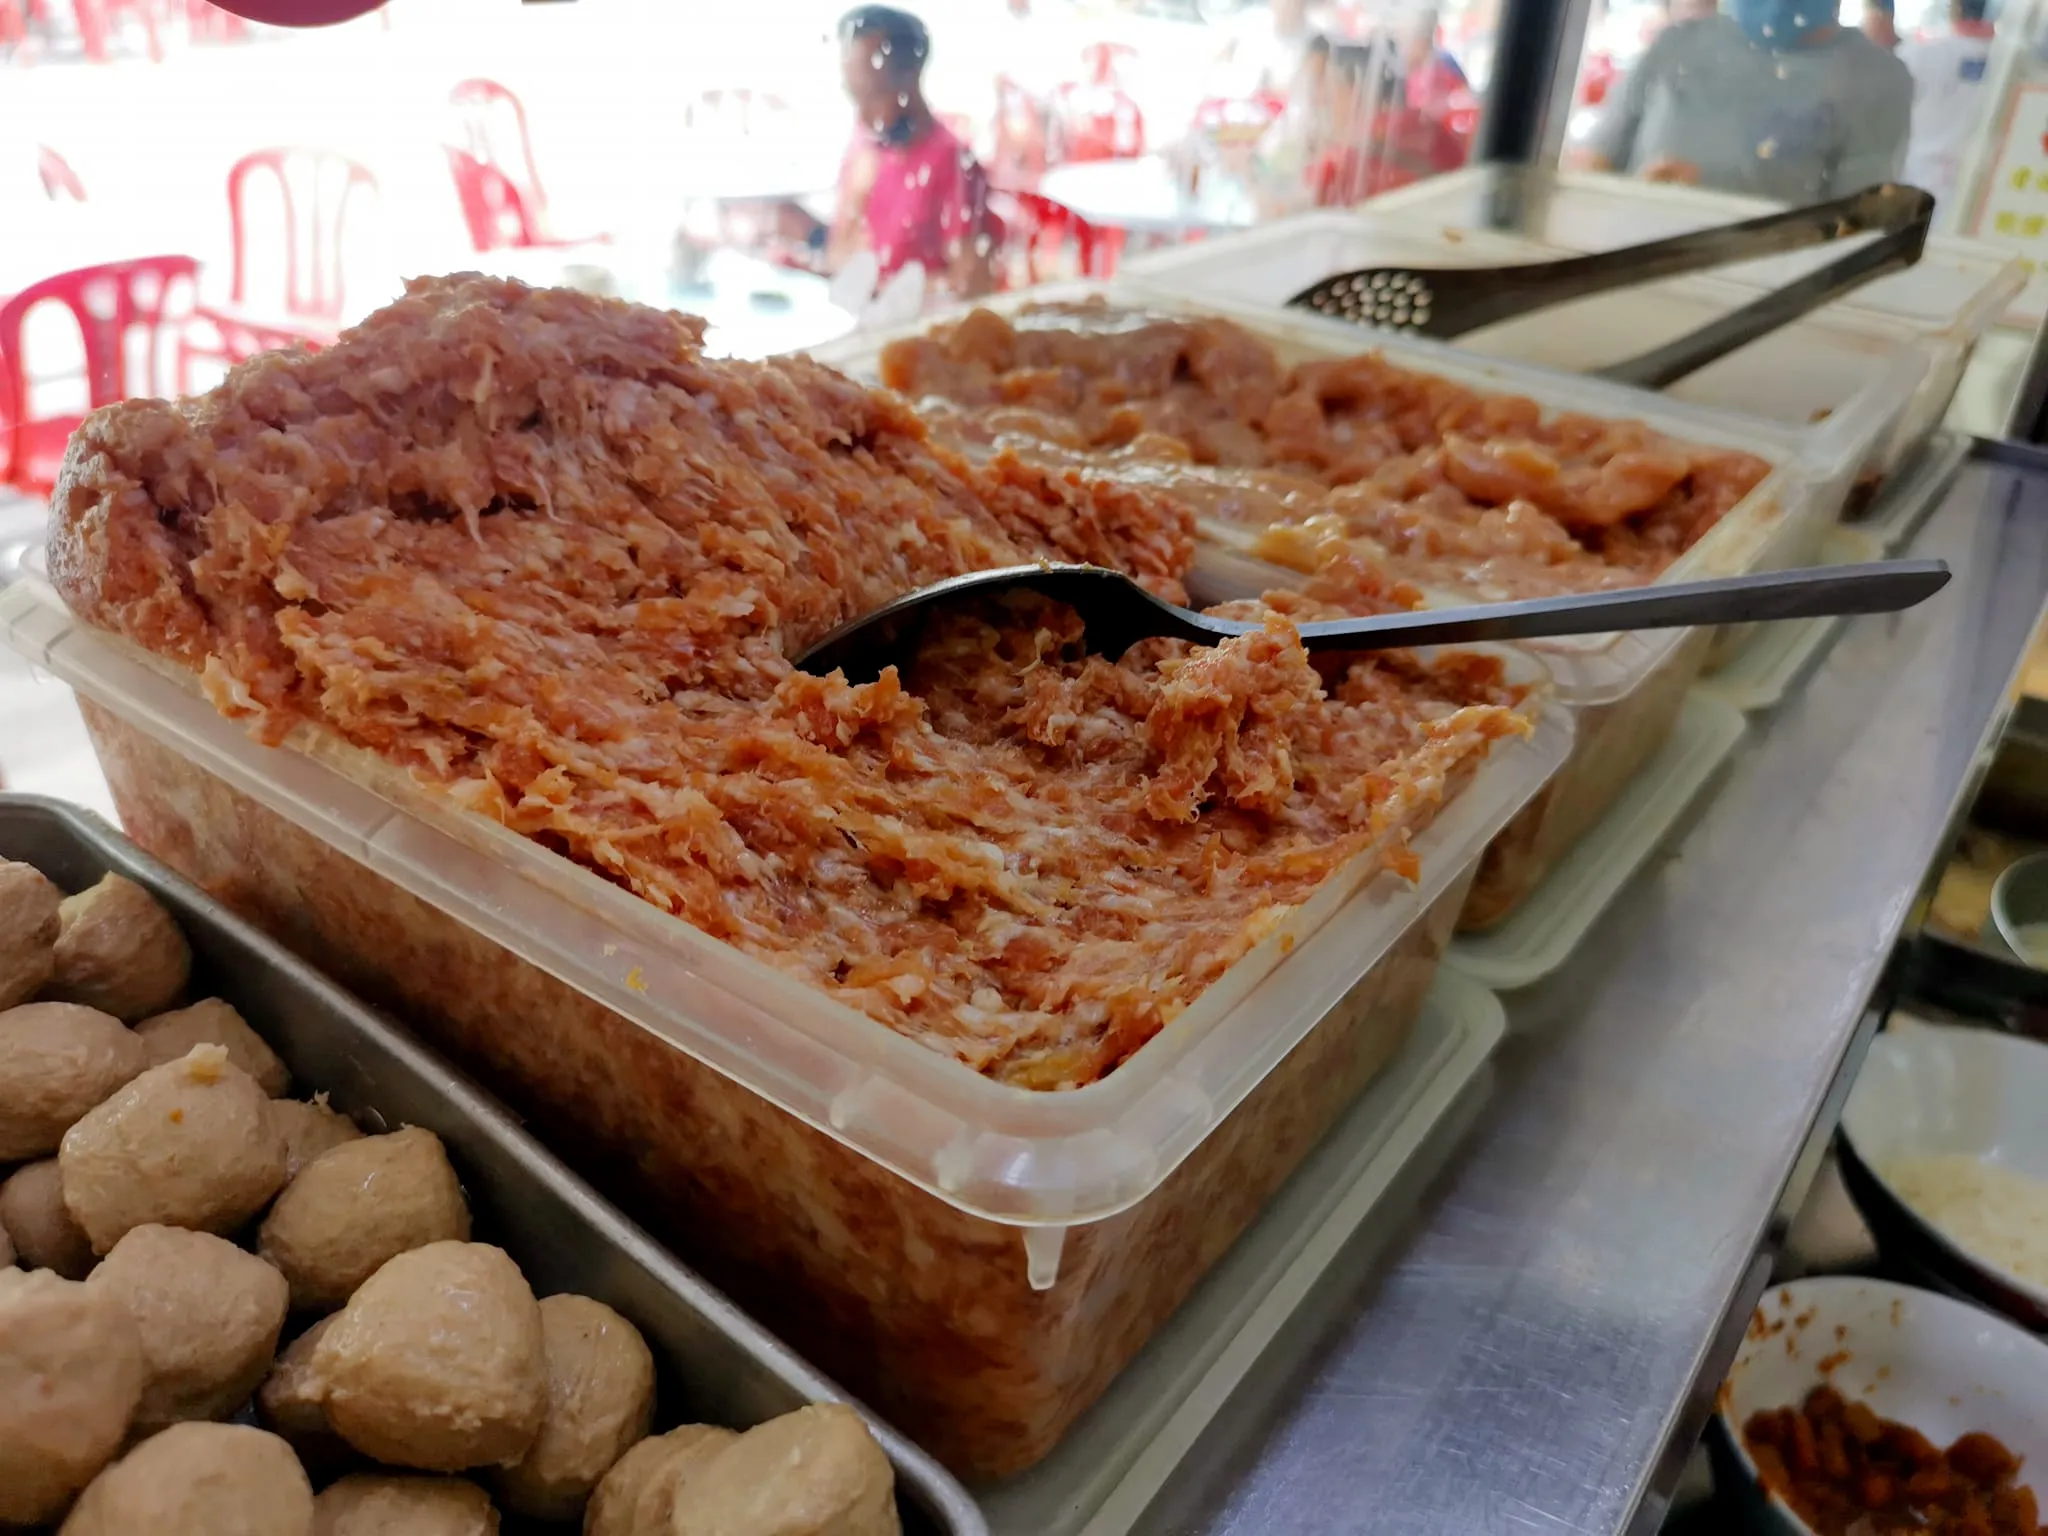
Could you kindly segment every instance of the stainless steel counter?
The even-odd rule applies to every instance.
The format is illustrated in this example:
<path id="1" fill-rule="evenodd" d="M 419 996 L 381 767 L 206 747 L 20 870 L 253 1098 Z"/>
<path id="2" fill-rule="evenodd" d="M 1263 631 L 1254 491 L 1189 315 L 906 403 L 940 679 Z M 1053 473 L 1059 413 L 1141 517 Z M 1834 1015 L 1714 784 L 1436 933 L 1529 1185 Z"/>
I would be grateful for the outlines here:
<path id="1" fill-rule="evenodd" d="M 1725 780 L 1659 866 L 1636 879 L 1562 974 L 1509 1002 L 1515 1027 L 1489 1113 L 1390 1269 L 1317 1298 L 1294 1341 L 1235 1400 L 1144 1529 L 1235 1536 L 1620 1531 L 1653 1527 L 1766 1274 L 1779 1211 L 1802 1194 L 1871 1026 L 1866 1003 L 2011 694 L 2011 680 L 2048 592 L 2048 469 L 1970 463 L 1910 546 L 1957 569 L 1950 590 L 1912 615 L 1854 622 L 1808 682 L 1771 716 L 1756 719 Z"/>

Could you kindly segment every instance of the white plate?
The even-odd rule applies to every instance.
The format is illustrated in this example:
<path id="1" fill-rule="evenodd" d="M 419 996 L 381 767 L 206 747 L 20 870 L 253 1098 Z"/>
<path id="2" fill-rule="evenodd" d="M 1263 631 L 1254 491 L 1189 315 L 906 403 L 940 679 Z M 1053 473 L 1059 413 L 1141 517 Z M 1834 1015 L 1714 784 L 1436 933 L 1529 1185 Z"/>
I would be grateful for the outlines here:
<path id="1" fill-rule="evenodd" d="M 2015 1035 L 1979 1028 L 1911 1024 L 1890 1028 L 1873 1041 L 1844 1113 L 1842 1127 L 1851 1151 L 1891 1201 L 1917 1218 L 1951 1263 L 1959 1259 L 2048 1313 L 2048 1287 L 2020 1278 L 1947 1238 L 1936 1224 L 1898 1197 L 1878 1171 L 1902 1154 L 1973 1154 L 2032 1178 L 2048 1181 L 2048 1047 Z"/>
<path id="2" fill-rule="evenodd" d="M 1965 1432 L 1988 1431 L 2025 1460 L 2020 1482 L 2048 1494 L 2048 1346 L 2010 1323 L 1964 1302 L 1880 1280 L 1826 1276 L 1767 1290 L 1717 1402 L 1727 1458 L 1755 1488 L 1755 1466 L 1740 1445 L 1740 1426 L 1755 1411 L 1798 1405 L 1812 1388 L 1828 1380 L 1847 1397 L 1867 1403 L 1880 1416 L 1911 1426 L 1944 1447 Z M 1805 1532 L 1808 1528 L 1774 1497 L 1768 1507 L 1781 1531 Z"/>

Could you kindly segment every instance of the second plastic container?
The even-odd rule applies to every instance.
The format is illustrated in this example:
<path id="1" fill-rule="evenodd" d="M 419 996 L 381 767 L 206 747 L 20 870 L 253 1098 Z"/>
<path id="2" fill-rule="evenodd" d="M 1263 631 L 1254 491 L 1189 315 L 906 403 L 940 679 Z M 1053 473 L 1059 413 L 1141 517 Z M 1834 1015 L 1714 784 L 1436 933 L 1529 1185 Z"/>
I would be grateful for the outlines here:
<path id="1" fill-rule="evenodd" d="M 1570 716 L 1552 709 L 1530 740 L 1505 744 L 1453 792 L 1414 845 L 1423 873 L 1414 885 L 1385 872 L 1370 852 L 1327 882 L 1161 1034 L 1101 1082 L 1067 1093 L 1036 1093 L 989 1080 L 673 918 L 581 867 L 326 739 L 267 749 L 208 705 L 189 676 L 75 620 L 45 585 L 30 578 L 0 592 L 0 639 L 75 686 L 122 819 L 135 840 L 365 995 L 396 1006 L 524 1110 L 564 1157 L 594 1172 L 702 1269 L 955 1469 L 993 1477 L 1036 1462 L 1157 1328 L 1408 1035 L 1485 845 L 1555 770 L 1570 747 Z"/>
<path id="2" fill-rule="evenodd" d="M 1278 302 L 1332 272 L 1385 261 L 1446 266 L 1545 259 L 1627 246 L 1778 211 L 1778 205 L 1747 197 L 1626 177 L 1486 167 L 1453 173 L 1381 195 L 1355 211 L 1312 215 L 1226 238 L 1133 259 L 1123 269 L 1130 280 L 1176 292 Z M 1670 394 L 1787 426 L 1835 417 L 1854 396 L 1870 360 L 1911 344 L 1923 354 L 1922 374 L 1876 437 L 1860 476 L 1862 501 L 1937 430 L 1979 342 L 2025 285 L 2025 268 L 2008 251 L 1964 240 L 1934 236 L 1915 267 L 1883 278 L 1677 383 Z M 1820 247 L 1580 301 L 1486 328 L 1458 342 L 1468 350 L 1577 370 L 1616 362 L 1705 323 L 1835 258 L 1839 247 Z"/>
<path id="3" fill-rule="evenodd" d="M 1092 299 L 1168 316 L 1220 315 L 1266 339 L 1285 363 L 1376 350 L 1396 364 L 1456 381 L 1477 390 L 1527 396 L 1545 410 L 1642 421 L 1676 439 L 1755 453 L 1773 464 L 1771 474 L 1658 580 L 1681 580 L 1797 566 L 1813 561 L 1873 441 L 1913 388 L 1918 373 L 1913 358 L 1896 355 L 1865 373 L 1859 407 L 1817 426 L 1776 427 L 1594 379 L 1465 353 L 1439 343 L 1366 333 L 1352 325 L 1303 312 L 1207 299 L 1178 299 L 1124 284 L 1062 286 L 1008 297 L 993 307 L 1014 310 L 1035 302 L 1070 303 Z M 1474 932 L 1492 927 L 1515 910 L 1669 736 L 1689 686 L 1719 653 L 1732 654 L 1746 636 L 1742 631 L 1661 631 L 1539 642 L 1528 647 L 1551 670 L 1558 699 L 1576 713 L 1577 737 L 1569 761 L 1488 848 L 1459 926 Z M 1253 534 L 1242 528 L 1204 522 L 1193 580 L 1204 599 L 1245 596 L 1300 583 L 1302 575 L 1252 556 Z M 866 379 L 879 376 L 879 355 L 892 336 L 863 336 L 821 350 L 820 358 Z M 1447 591 L 1432 598 L 1448 604 L 1472 599 Z M 899 334 L 912 334 L 944 321 L 940 317 Z"/>

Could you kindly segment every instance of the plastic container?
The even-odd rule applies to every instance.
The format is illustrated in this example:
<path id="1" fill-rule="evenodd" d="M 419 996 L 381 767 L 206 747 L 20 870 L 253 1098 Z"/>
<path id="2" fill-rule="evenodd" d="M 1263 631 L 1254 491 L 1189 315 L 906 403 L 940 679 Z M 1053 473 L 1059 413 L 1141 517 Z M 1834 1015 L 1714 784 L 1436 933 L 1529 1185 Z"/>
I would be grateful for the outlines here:
<path id="1" fill-rule="evenodd" d="M 74 685 L 122 819 L 136 840 L 366 995 L 397 1006 L 533 1116 L 560 1149 L 637 1198 L 639 1210 L 696 1263 L 953 1467 L 990 1476 L 1036 1462 L 1212 1265 L 1311 1146 L 1401 1045 L 1433 974 L 1483 847 L 1552 773 L 1568 751 L 1572 721 L 1560 710 L 1480 765 L 1415 842 L 1424 874 L 1413 886 L 1385 873 L 1371 852 L 1338 873 L 1156 1039 L 1102 1082 L 1068 1093 L 1035 1093 L 992 1082 L 670 917 L 573 863 L 416 787 L 379 761 L 315 738 L 266 750 L 203 701 L 190 677 L 74 620 L 44 583 L 29 578 L 0 592 L 0 638 Z"/>
<path id="2" fill-rule="evenodd" d="M 1852 411 L 1867 419 L 1872 448 L 1851 492 L 1860 505 L 1937 424 L 1961 376 L 1935 381 L 1936 351 L 1914 327 L 1873 317 L 1856 323 L 1827 311 L 1774 332 L 1669 386 L 1667 396 L 1788 426 L 1831 422 Z M 1567 250 L 1485 232 L 1411 228 L 1370 213 L 1328 211 L 1144 257 L 1129 263 L 1124 280 L 1135 290 L 1205 300 L 1276 305 L 1331 273 L 1374 265 L 1457 266 L 1522 264 L 1566 256 Z M 1671 280 L 1546 308 L 1471 332 L 1454 343 L 1462 351 L 1588 374 L 1691 332 L 1753 298 L 1755 290 L 1709 276 Z M 1903 354 L 1917 376 L 1901 389 L 1872 390 L 1873 376 L 1897 365 Z"/>
<path id="3" fill-rule="evenodd" d="M 1629 782 L 1594 827 L 1557 861 L 1530 899 L 1489 932 L 1459 937 L 1447 952 L 1446 967 L 1498 992 L 1513 992 L 1549 977 L 1565 964 L 1613 901 L 1650 859 L 1741 742 L 1746 730 L 1743 715 L 1735 706 L 1698 687 L 1687 694 L 1673 728 L 1655 756 Z"/>
<path id="4" fill-rule="evenodd" d="M 173 913 L 196 953 L 195 994 L 222 996 L 237 1006 L 289 1068 L 301 1092 L 319 1091 L 364 1126 L 421 1125 L 445 1142 L 477 1219 L 477 1238 L 504 1246 L 541 1295 L 573 1290 L 612 1305 L 644 1332 L 661 1368 L 660 1423 L 709 1422 L 744 1428 L 807 1403 L 845 1395 L 638 1230 L 544 1149 L 500 1106 L 377 1014 L 79 807 L 48 799 L 0 793 L 0 858 L 26 860 L 67 890 L 81 890 L 113 871 L 146 888 Z M 896 1468 L 898 1502 L 906 1531 L 916 1536 L 986 1536 L 988 1526 L 964 1489 L 894 1431 L 877 1422 L 871 1426 Z"/>
<path id="5" fill-rule="evenodd" d="M 1505 1012 L 1495 995 L 1446 968 L 1436 976 L 1406 1047 L 1274 1196 L 1251 1227 L 1049 1458 L 1024 1476 L 975 1490 L 993 1536 L 1123 1536 L 1138 1525 L 1255 1366 L 1262 1376 L 1312 1350 L 1345 1287 L 1318 1284 L 1340 1260 L 1345 1274 L 1355 1273 L 1400 1238 L 1417 1203 L 1481 1115 L 1492 1082 L 1491 1059 L 1507 1033 Z"/>
<path id="6" fill-rule="evenodd" d="M 989 308 L 1008 313 L 1037 304 L 1069 304 L 1093 299 L 1165 317 L 1211 315 L 1231 320 L 1265 339 L 1285 364 L 1376 351 L 1397 365 L 1456 381 L 1473 389 L 1527 396 L 1546 410 L 1641 421 L 1678 440 L 1754 453 L 1772 463 L 1774 472 L 1658 579 L 1675 581 L 1800 565 L 1813 560 L 1882 422 L 1913 388 L 1915 362 L 1898 356 L 1866 366 L 1860 406 L 1814 426 L 1765 424 L 1604 381 L 1503 359 L 1484 359 L 1434 341 L 1371 332 L 1312 313 L 1240 301 L 1182 298 L 1118 282 L 1056 284 L 987 302 Z M 1565 702 L 1575 705 L 1609 702 L 1632 690 L 1664 656 L 1680 647 L 1679 632 L 1667 631 L 1536 642 Z M 1202 547 L 1194 576 L 1206 595 L 1237 596 L 1300 582 L 1300 575 L 1252 556 L 1253 530 L 1198 518 Z M 878 379 L 880 354 L 890 342 L 944 325 L 958 310 L 898 330 L 854 336 L 813 353 L 820 360 L 867 381 Z M 1746 631 L 1722 630 L 1718 650 L 1731 655 Z M 1446 592 L 1432 595 L 1447 603 L 1473 600 Z"/>
<path id="7" fill-rule="evenodd" d="M 1842 618 L 1821 618 L 1759 626 L 1756 635 L 1728 662 L 1702 683 L 1701 688 L 1747 714 L 1775 708 L 1808 674 L 1848 621 Z M 1860 530 L 1834 529 L 1823 547 L 1818 563 L 1833 564 L 1865 563 L 1881 559 L 1886 551 L 1876 540 Z"/>
<path id="8" fill-rule="evenodd" d="M 1744 419 L 1599 380 L 1480 357 L 1436 343 L 1396 336 L 1366 336 L 1353 325 L 1308 313 L 1210 300 L 1181 299 L 1120 284 L 1073 284 L 1010 296 L 994 306 L 1013 309 L 1035 302 L 1070 302 L 1093 296 L 1163 315 L 1218 314 L 1267 338 L 1285 362 L 1379 350 L 1392 362 L 1482 389 L 1528 396 L 1546 409 L 1644 421 L 1677 439 L 1752 452 L 1772 462 L 1774 472 L 1658 580 L 1676 581 L 1797 566 L 1815 559 L 1874 437 L 1914 386 L 1916 361 L 1900 354 L 1866 380 L 1870 409 L 1845 411 L 1819 426 L 1785 427 Z M 1571 759 L 1488 848 L 1459 927 L 1482 932 L 1506 919 L 1660 748 L 1676 720 L 1687 689 L 1711 661 L 1736 653 L 1753 625 L 1713 632 L 1671 631 L 1616 634 L 1530 643 L 1553 675 L 1558 698 L 1577 714 L 1577 734 Z M 1205 600 L 1249 595 L 1300 583 L 1301 574 L 1252 557 L 1246 529 L 1203 521 L 1193 582 Z M 815 355 L 860 377 L 875 378 L 881 351 L 896 335 L 917 334 L 945 320 L 937 316 L 903 332 L 850 338 Z M 1433 601 L 1470 601 L 1445 591 Z"/>
<path id="9" fill-rule="evenodd" d="M 1513 172 L 1479 168 L 1421 182 L 1374 199 L 1364 217 L 1395 219 L 1422 232 L 1471 231 L 1505 239 L 1505 230 L 1558 254 L 1606 250 L 1779 211 L 1775 203 L 1723 193 L 1607 175 Z M 1979 340 L 2001 317 L 2025 284 L 2025 264 L 1999 248 L 1949 237 L 1931 237 L 1915 267 L 1868 284 L 1785 333 L 1820 343 L 1819 327 L 1862 335 L 1884 347 L 1910 335 L 1927 348 L 1928 372 L 1872 458 L 1870 487 L 1907 457 L 1941 424 Z M 1657 301 L 1697 284 L 1700 299 L 1722 294 L 1721 313 L 1822 266 L 1841 253 L 1836 246 L 1719 268 L 1712 278 L 1679 279 L 1643 288 L 1641 295 Z M 1739 366 L 1765 392 L 1718 402 L 1740 410 L 1742 399 L 1776 399 L 1789 384 L 1762 366 Z M 1620 348 L 1600 360 L 1609 362 L 1645 349 L 1656 337 L 1619 330 Z M 1779 355 L 1801 377 L 1810 362 L 1795 348 Z M 1651 319 L 1651 311 L 1631 305 L 1631 319 Z M 1714 366 L 1718 371 L 1740 364 L 1740 354 Z M 1704 387 L 1712 369 L 1693 382 Z"/>

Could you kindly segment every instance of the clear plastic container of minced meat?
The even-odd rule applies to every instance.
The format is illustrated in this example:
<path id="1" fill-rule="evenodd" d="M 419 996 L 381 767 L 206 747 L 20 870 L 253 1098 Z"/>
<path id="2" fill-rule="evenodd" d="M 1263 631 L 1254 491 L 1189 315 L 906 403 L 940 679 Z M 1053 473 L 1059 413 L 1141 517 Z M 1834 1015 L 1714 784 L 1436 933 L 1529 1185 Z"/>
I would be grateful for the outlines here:
<path id="1" fill-rule="evenodd" d="M 1920 367 L 1904 354 L 1869 370 L 1862 406 L 1822 425 L 1770 426 L 1623 387 L 1383 334 L 1297 311 L 1164 296 L 1124 285 L 1078 285 L 1029 292 L 887 335 L 847 339 L 819 356 L 916 399 L 940 431 L 973 452 L 1010 451 L 1036 461 L 1172 491 L 1196 509 L 1198 544 L 1193 581 L 1208 598 L 1239 598 L 1288 587 L 1337 593 L 1348 606 L 1382 597 L 1354 567 L 1390 570 L 1439 605 L 1774 569 L 1812 561 L 1870 445 L 1914 386 Z M 1692 680 L 1746 637 L 1729 630 L 1626 633 L 1531 643 L 1578 722 L 1568 763 L 1488 849 L 1460 927 L 1481 931 L 1508 917 L 1664 742 Z M 1521 496 L 1530 473 L 1515 455 L 1532 440 L 1554 478 L 1541 497 L 1578 472 L 1594 517 L 1612 464 L 1624 506 L 1650 502 L 1649 516 L 1573 534 Z M 1449 491 L 1456 507 L 1438 514 L 1431 498 Z M 1649 475 L 1646 491 L 1630 478 L 1631 464 Z"/>
<path id="2" fill-rule="evenodd" d="M 393 1006 L 500 1090 L 561 1154 L 595 1174 L 704 1272 L 956 1469 L 996 1477 L 1036 1462 L 1161 1323 L 1406 1037 L 1486 846 L 1570 751 L 1571 713 L 1543 705 L 1541 668 L 1515 652 L 1387 658 L 1317 679 L 1282 624 L 1224 647 L 1083 664 L 1051 612 L 981 614 L 927 640 L 907 694 L 791 674 L 780 654 L 840 615 L 955 563 L 1054 554 L 1119 560 L 1169 590 L 1193 551 L 1183 512 L 1145 495 L 938 454 L 901 403 L 805 362 L 710 363 L 687 319 L 477 278 L 428 282 L 325 353 L 249 364 L 205 410 L 132 402 L 87 423 L 62 486 L 47 572 L 0 591 L 0 639 L 73 685 L 130 836 L 365 995 Z"/>
<path id="3" fill-rule="evenodd" d="M 1377 263 L 1385 241 L 1442 252 L 1435 265 L 1543 259 L 1616 249 L 1780 211 L 1778 204 L 1734 194 L 1616 175 L 1478 166 L 1383 194 L 1354 212 L 1321 214 L 1133 261 L 1127 275 L 1183 294 L 1275 302 L 1332 273 Z M 1914 267 L 1884 276 L 1672 386 L 1673 396 L 1787 424 L 1841 411 L 1856 392 L 1859 358 L 1913 343 L 1924 353 L 1923 373 L 1858 470 L 1858 507 L 1940 426 L 1982 336 L 1998 323 L 2027 280 L 2025 266 L 2009 250 L 1960 238 L 1934 235 Z M 1723 315 L 1836 259 L 1839 247 L 1823 247 L 1741 263 L 1549 309 L 1475 332 L 1458 345 L 1481 353 L 1576 369 L 1620 361 Z M 1421 253 L 1392 260 L 1421 263 Z"/>
<path id="4" fill-rule="evenodd" d="M 1792 322 L 1687 375 L 1663 391 L 1670 398 L 1783 427 L 1843 430 L 1835 424 L 1849 412 L 1851 432 L 1868 426 L 1870 447 L 1849 488 L 1842 513 L 1853 519 L 1939 426 L 1978 334 L 2012 293 L 2017 272 L 2005 273 L 2000 262 L 1959 257 L 1946 269 L 1938 252 L 1928 258 L 1951 280 L 1947 289 L 1930 273 L 1920 283 L 1971 301 L 1951 318 L 1953 333 L 1889 311 L 1847 308 L 1859 295 Z M 1482 230 L 1469 230 L 1365 209 L 1328 210 L 1136 258 L 1120 273 L 1120 287 L 1169 299 L 1275 306 L 1331 274 L 1379 266 L 1418 269 L 1521 265 L 1563 259 L 1575 251 Z M 1755 299 L 1757 289 L 1712 272 L 1637 286 L 1533 310 L 1461 335 L 1452 344 L 1461 352 L 1589 375 L 1690 334 Z M 1904 362 L 1915 374 L 1903 387 L 1871 388 L 1878 376 Z M 1745 203 L 1724 213 L 1730 221 L 1770 210 Z M 1698 223 L 1712 223 L 1723 209 L 1694 212 Z"/>

